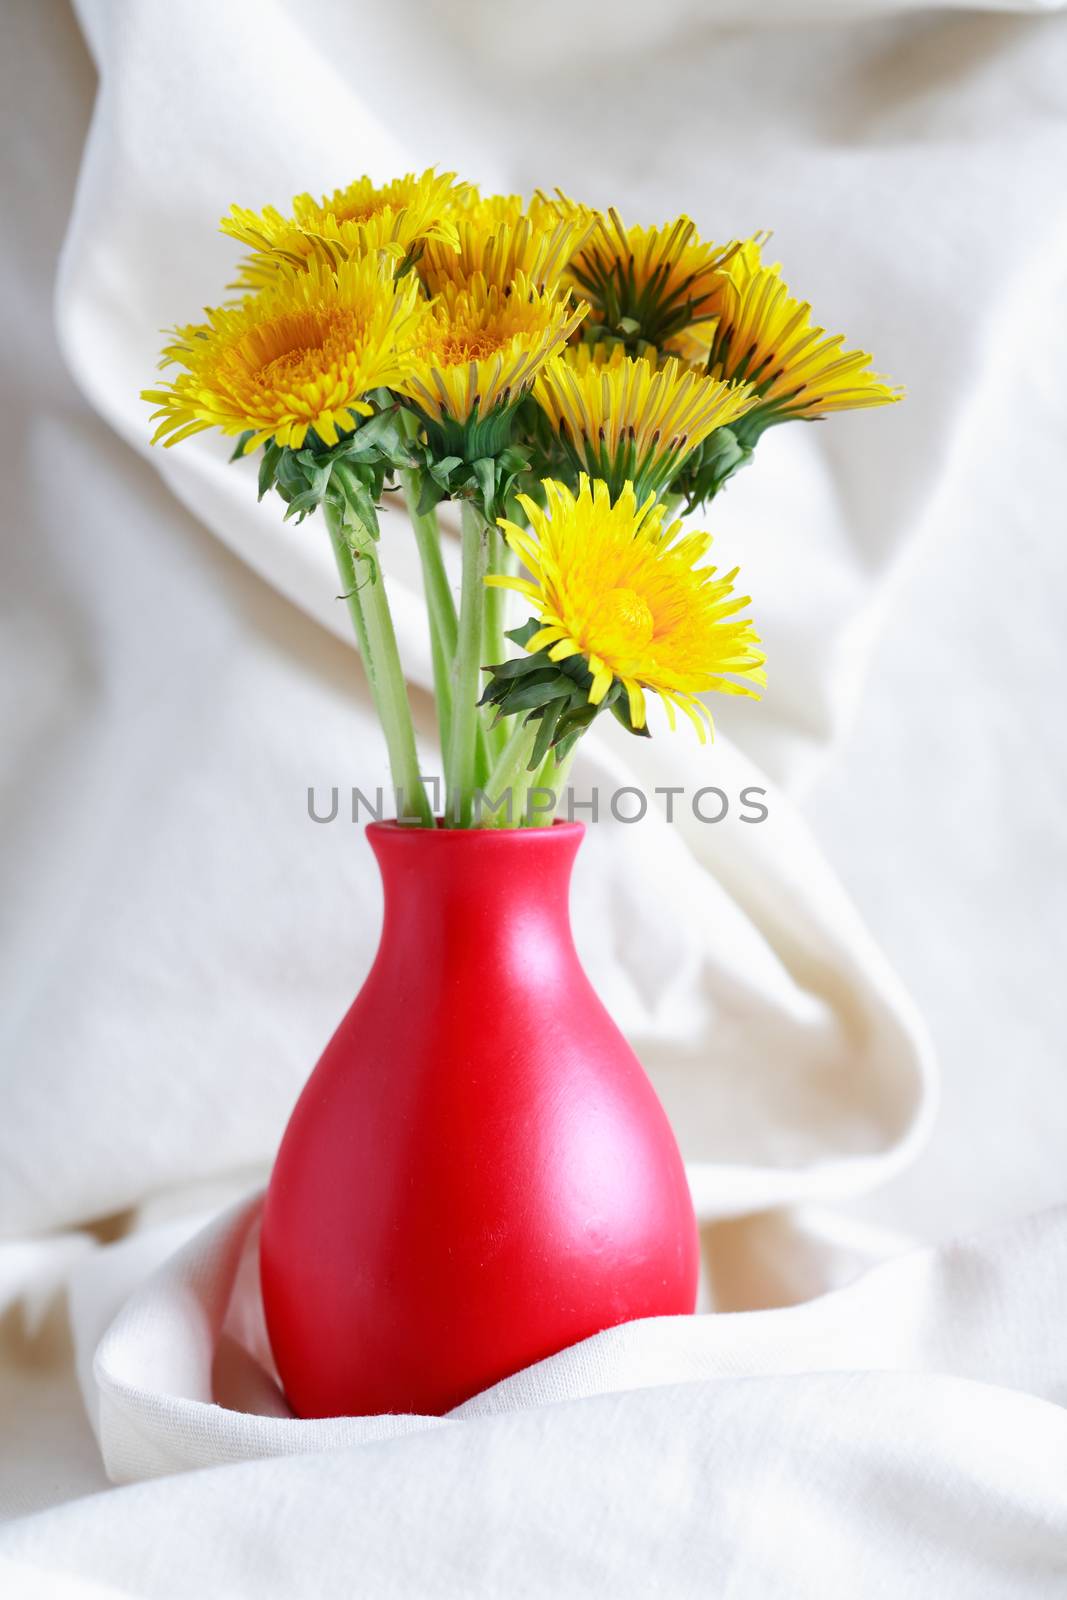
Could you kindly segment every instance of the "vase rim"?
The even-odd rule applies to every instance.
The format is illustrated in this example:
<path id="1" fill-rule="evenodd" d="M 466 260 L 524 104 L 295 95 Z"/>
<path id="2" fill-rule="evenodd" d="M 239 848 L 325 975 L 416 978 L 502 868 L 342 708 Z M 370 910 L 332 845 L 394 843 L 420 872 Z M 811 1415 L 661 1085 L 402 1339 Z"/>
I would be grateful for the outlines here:
<path id="1" fill-rule="evenodd" d="M 443 826 L 443 819 L 437 817 L 433 828 L 390 820 L 368 822 L 364 830 L 369 840 L 380 838 L 394 839 L 403 836 L 418 840 L 482 841 L 543 843 L 551 839 L 559 843 L 580 841 L 586 831 L 584 822 L 557 819 L 548 827 L 500 828 L 456 828 Z"/>

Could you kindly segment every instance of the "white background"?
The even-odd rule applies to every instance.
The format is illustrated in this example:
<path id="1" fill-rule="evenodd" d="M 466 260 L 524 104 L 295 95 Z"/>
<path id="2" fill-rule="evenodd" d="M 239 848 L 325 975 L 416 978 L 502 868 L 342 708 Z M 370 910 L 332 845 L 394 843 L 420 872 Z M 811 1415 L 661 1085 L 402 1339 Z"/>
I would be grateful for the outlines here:
<path id="1" fill-rule="evenodd" d="M 961 1252 L 903 1258 L 814 1308 L 811 1336 L 775 1308 L 740 1326 L 727 1315 L 558 1366 L 462 1424 L 369 1448 L 360 1432 L 311 1440 L 284 1417 L 258 1433 L 211 1401 L 212 1295 L 231 1289 L 222 1244 L 145 1290 L 143 1279 L 217 1204 L 259 1182 L 291 1101 L 373 949 L 378 890 L 353 830 L 314 828 L 302 813 L 306 783 L 378 782 L 382 759 L 315 525 L 288 531 L 210 440 L 149 457 L 142 404 L 162 326 L 219 297 L 234 255 L 213 224 L 233 198 L 252 205 L 433 162 L 502 189 L 555 185 L 653 222 L 686 208 L 716 238 L 771 226 L 788 281 L 910 391 L 905 406 L 772 433 L 709 519 L 723 564 L 741 563 L 768 648 L 771 685 L 762 706 L 727 706 L 713 755 L 657 737 L 651 759 L 619 738 L 590 748 L 579 778 L 776 785 L 765 830 L 598 829 L 585 844 L 575 926 L 591 975 L 648 1064 L 678 1128 L 706 1228 L 711 1296 L 722 1311 L 781 1307 L 851 1280 L 867 1262 L 1064 1202 L 1064 675 L 1067 47 L 1063 18 L 1037 11 L 704 5 L 423 5 L 83 2 L 80 21 L 54 0 L 11 8 L 3 66 L 6 156 L 3 356 L 5 912 L 0 1204 L 0 1413 L 13 1593 L 59 1592 L 53 1567 L 145 1594 L 323 1593 L 362 1570 L 372 1593 L 673 1593 L 1059 1594 L 1067 1459 L 1052 1328 L 1062 1324 L 1064 1225 L 1057 1211 Z M 387 558 L 412 675 L 425 680 L 425 648 L 399 519 Z M 123 1480 L 257 1456 L 78 1503 L 107 1482 L 73 1371 L 74 1352 L 110 1475 Z M 177 1535 L 219 1514 L 194 1551 Z"/>

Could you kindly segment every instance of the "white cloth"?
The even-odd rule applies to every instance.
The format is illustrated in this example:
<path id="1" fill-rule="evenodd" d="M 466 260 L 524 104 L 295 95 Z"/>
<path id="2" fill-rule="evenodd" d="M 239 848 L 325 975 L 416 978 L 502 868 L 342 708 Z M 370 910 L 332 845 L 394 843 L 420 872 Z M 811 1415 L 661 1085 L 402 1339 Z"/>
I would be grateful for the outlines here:
<path id="1" fill-rule="evenodd" d="M 107 1593 L 298 1600 L 323 1594 L 594 1597 L 727 1594 L 738 1600 L 824 1600 L 825 1595 L 966 1595 L 968 1600 L 1045 1599 L 1067 1592 L 1067 1393 L 1059 1336 L 1067 1309 L 1067 1211 L 1043 1215 L 985 1242 L 902 1256 L 836 1294 L 780 1311 L 647 1320 L 600 1335 L 511 1379 L 444 1419 L 399 1417 L 302 1422 L 287 1418 L 248 1351 L 257 1342 L 239 1265 L 258 1206 L 246 1202 L 213 1224 L 135 1292 L 97 1349 L 101 1444 L 115 1480 L 156 1480 L 70 1504 L 0 1532 L 0 1573 L 11 1572 L 14 1594 L 81 1595 L 86 1578 Z M 231 1292 L 238 1312 L 220 1338 Z"/>
<path id="2" fill-rule="evenodd" d="M 64 356 L 92 409 L 78 404 L 50 342 L 47 266 L 59 243 L 93 87 L 73 25 L 58 1 L 14 15 L 3 100 L 15 137 L 4 451 L 12 531 L 4 751 L 13 759 L 7 832 L 3 1117 L 0 1121 L 0 1464 L 12 1593 L 260 1594 L 437 1593 L 1055 1595 L 1062 1573 L 1063 1398 L 1050 1374 L 1065 1220 L 1056 1213 L 969 1250 L 908 1258 L 809 1308 L 779 1309 L 843 1282 L 902 1242 L 826 1211 L 904 1172 L 931 1127 L 935 1081 L 924 1028 L 796 811 L 834 737 L 855 717 L 863 670 L 884 626 L 878 681 L 894 689 L 863 749 L 892 751 L 820 792 L 829 846 L 869 885 L 885 834 L 859 814 L 919 749 L 957 752 L 987 785 L 1024 670 L 1036 729 L 1057 714 L 1061 554 L 1038 535 L 1060 501 L 1054 447 L 1064 424 L 1062 278 L 1065 19 L 951 14 L 817 21 L 801 0 L 766 8 L 761 27 L 727 4 L 527 9 L 492 3 L 354 9 L 337 2 L 78 6 L 100 82 L 61 268 L 55 312 Z M 300 1423 L 278 1413 L 247 1288 L 231 1294 L 243 1224 L 236 1212 L 167 1264 L 207 1212 L 260 1179 L 301 1081 L 365 971 L 377 929 L 378 885 L 356 830 L 306 820 L 305 787 L 383 782 L 383 759 L 317 522 L 293 529 L 207 438 L 150 457 L 140 390 L 150 379 L 162 327 L 218 297 L 234 255 L 213 224 L 234 197 L 255 204 L 434 161 L 503 188 L 556 183 L 651 219 L 685 206 L 718 237 L 772 223 L 792 280 L 912 391 L 904 408 L 775 433 L 712 513 L 720 560 L 741 563 L 772 659 L 772 688 L 761 707 L 725 706 L 711 757 L 683 740 L 590 739 L 577 784 L 770 786 L 768 823 L 598 825 L 582 848 L 575 929 L 591 977 L 646 1063 L 679 1131 L 703 1219 L 712 1303 L 741 1313 L 607 1335 L 501 1387 L 447 1423 Z M 1062 1197 L 1063 1099 L 1051 1093 L 1051 1012 L 1030 1001 L 1055 966 L 1048 864 L 1065 839 L 1048 767 L 1026 776 L 1040 803 L 1038 839 L 995 834 L 1004 878 L 1021 869 L 1028 892 L 994 910 L 1039 980 L 978 994 L 924 907 L 927 883 L 957 912 L 962 938 L 990 911 L 985 867 L 996 810 L 925 829 L 901 881 L 894 956 L 956 981 L 931 1002 L 972 1021 L 986 1114 L 977 1172 L 967 1120 L 937 1134 L 948 1157 L 879 1220 L 935 1237 L 956 1220 Z M 386 561 L 405 657 L 417 682 L 429 679 L 414 565 L 399 511 L 387 519 Z M 942 524 L 971 539 L 944 568 L 937 602 L 904 586 L 906 569 Z M 1015 1127 L 991 1089 L 1005 1052 L 1036 1098 Z M 75 1390 L 67 1304 L 87 1407 L 113 1478 L 161 1480 L 92 1496 L 107 1482 Z M 427 702 L 418 697 L 426 767 L 434 765 Z M 84 1225 L 128 1211 L 93 1238 Z"/>

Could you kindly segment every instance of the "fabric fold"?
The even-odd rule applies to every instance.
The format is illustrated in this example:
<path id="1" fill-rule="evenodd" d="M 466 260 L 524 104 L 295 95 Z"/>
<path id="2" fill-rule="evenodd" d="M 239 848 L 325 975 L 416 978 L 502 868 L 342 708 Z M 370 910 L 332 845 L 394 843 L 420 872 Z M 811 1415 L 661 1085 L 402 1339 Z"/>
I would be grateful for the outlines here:
<path id="1" fill-rule="evenodd" d="M 1055 1319 L 1045 1313 L 1022 1347 L 1015 1334 L 1029 1307 L 1046 1297 L 1047 1274 L 1067 1265 L 1067 1212 L 1046 1213 L 981 1239 L 905 1253 L 867 1271 L 847 1286 L 780 1309 L 645 1319 L 603 1332 L 514 1376 L 458 1407 L 448 1418 L 393 1416 L 307 1420 L 293 1418 L 278 1387 L 262 1317 L 256 1258 L 260 1195 L 229 1208 L 168 1259 L 124 1303 L 96 1349 L 93 1371 L 99 1406 L 99 1439 L 111 1479 L 124 1482 L 245 1459 L 336 1450 L 497 1416 L 642 1389 L 756 1378 L 867 1372 L 949 1374 L 1067 1406 Z M 715 1281 L 715 1237 L 705 1239 L 708 1274 Z"/>
<path id="2" fill-rule="evenodd" d="M 358 1582 L 366 1594 L 633 1596 L 647 1594 L 651 1575 L 672 1596 L 728 1591 L 740 1600 L 814 1600 L 848 1585 L 865 1594 L 955 1593 L 973 1600 L 1054 1595 L 1067 1581 L 1067 1398 L 1058 1351 L 1067 1271 L 1067 1212 L 1046 1213 L 987 1237 L 894 1259 L 841 1291 L 790 1309 L 651 1321 L 604 1333 L 498 1386 L 445 1419 L 395 1418 L 309 1422 L 238 1412 L 211 1401 L 209 1370 L 259 1206 L 253 1198 L 223 1214 L 133 1294 L 97 1350 L 105 1454 L 116 1477 L 150 1479 L 0 1529 L 0 1558 L 21 1593 L 79 1594 L 97 1583 L 144 1596 L 310 1597 Z"/>

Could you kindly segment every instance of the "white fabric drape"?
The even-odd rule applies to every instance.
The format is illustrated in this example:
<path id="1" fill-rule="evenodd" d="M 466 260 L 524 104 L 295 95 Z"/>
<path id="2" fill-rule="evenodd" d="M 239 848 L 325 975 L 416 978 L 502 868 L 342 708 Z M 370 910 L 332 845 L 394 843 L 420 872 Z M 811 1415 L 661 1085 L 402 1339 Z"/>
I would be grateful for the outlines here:
<path id="1" fill-rule="evenodd" d="M 302 1422 L 287 1418 L 253 1358 L 257 1341 L 240 1262 L 257 1207 L 246 1202 L 213 1223 L 136 1289 L 97 1348 L 95 1378 L 104 1460 L 121 1488 L 60 1507 L 0 1531 L 0 1567 L 19 1596 L 111 1593 L 153 1597 L 251 1595 L 299 1600 L 337 1591 L 392 1596 L 690 1596 L 727 1593 L 741 1600 L 820 1600 L 828 1594 L 1049 1598 L 1067 1591 L 1067 1396 L 1059 1331 L 1066 1311 L 1067 1213 L 1049 1213 L 977 1244 L 909 1254 L 872 1271 L 849 1288 L 785 1310 L 649 1320 L 603 1334 L 502 1384 L 446 1419 L 387 1418 Z"/>
<path id="2" fill-rule="evenodd" d="M 1060 558 L 1039 534 L 1056 512 L 1064 280 L 1065 18 L 911 12 L 898 7 L 696 5 L 517 6 L 178 1 L 164 8 L 79 0 L 76 26 L 57 1 L 18 12 L 3 69 L 14 179 L 4 394 L 11 620 L 4 647 L 9 790 L 0 1180 L 0 1568 L 13 1593 L 186 1595 L 417 1594 L 1044 1595 L 1067 1592 L 1067 1426 L 1052 1334 L 1060 1317 L 1064 1214 L 857 1273 L 980 1208 L 968 1131 L 937 1133 L 943 1162 L 909 1198 L 904 1175 L 930 1133 L 937 1082 L 924 1024 L 797 809 L 855 716 L 866 667 L 902 694 L 883 710 L 880 751 L 942 740 L 929 698 L 950 695 L 957 656 L 987 672 L 980 716 L 959 690 L 942 738 L 984 773 L 1019 673 L 1050 726 L 1058 700 Z M 372 956 L 380 893 L 358 829 L 308 820 L 305 789 L 383 783 L 385 763 L 317 523 L 288 527 L 216 440 L 149 454 L 144 404 L 163 327 L 220 298 L 235 252 L 213 229 L 233 198 L 255 205 L 432 162 L 508 190 L 555 184 L 653 221 L 685 207 L 715 237 L 772 225 L 792 282 L 911 391 L 902 408 L 774 433 L 711 514 L 720 561 L 740 564 L 772 663 L 765 703 L 723 708 L 716 745 L 591 737 L 575 786 L 768 788 L 766 824 L 604 820 L 588 832 L 575 884 L 575 934 L 593 982 L 645 1061 L 677 1128 L 704 1224 L 710 1317 L 645 1324 L 591 1341 L 473 1401 L 453 1418 L 295 1422 L 272 1381 L 253 1289 L 254 1199 L 291 1103 Z M 1036 960 L 1054 974 L 1048 851 L 1062 840 L 1053 764 L 1033 762 L 1042 833 L 1032 846 L 950 814 L 894 872 L 908 888 L 919 974 L 954 970 L 922 903 L 940 856 L 953 859 L 979 951 L 990 901 L 987 840 L 1025 865 Z M 1014 1209 L 1060 1198 L 1065 1109 L 1048 1103 L 977 1133 L 1001 1158 Z M 882 846 L 850 800 L 895 776 L 883 753 L 810 804 L 830 843 L 861 875 Z M 400 511 L 388 515 L 383 547 L 403 651 L 415 684 L 430 680 L 416 569 Z M 1051 1017 L 960 982 L 942 1002 L 962 1014 L 981 1004 L 1038 1091 Z M 909 574 L 944 525 L 967 534 L 931 616 L 912 604 Z M 862 1225 L 859 1199 L 892 1180 L 899 1199 Z M 435 767 L 428 699 L 415 693 L 425 769 Z M 64 370 L 51 333 L 50 272 L 64 234 L 54 311 Z"/>

